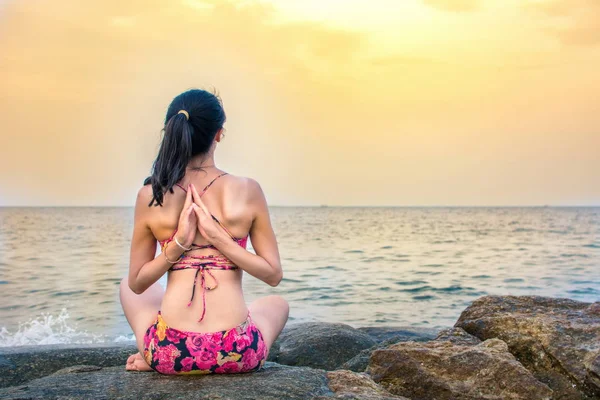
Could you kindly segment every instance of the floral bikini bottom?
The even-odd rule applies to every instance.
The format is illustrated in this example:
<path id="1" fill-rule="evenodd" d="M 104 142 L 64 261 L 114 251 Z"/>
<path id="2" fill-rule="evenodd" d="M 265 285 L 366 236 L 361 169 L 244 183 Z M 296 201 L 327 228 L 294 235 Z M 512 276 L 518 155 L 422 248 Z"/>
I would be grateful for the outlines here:
<path id="1" fill-rule="evenodd" d="M 177 375 L 186 374 L 239 373 L 257 371 L 264 365 L 268 352 L 262 334 L 251 318 L 249 311 L 247 318 L 242 324 L 224 331 L 208 332 L 193 332 L 183 331 L 167 326 L 159 310 L 156 320 L 147 330 L 144 337 L 144 357 L 147 363 L 156 371 L 162 374 Z"/>

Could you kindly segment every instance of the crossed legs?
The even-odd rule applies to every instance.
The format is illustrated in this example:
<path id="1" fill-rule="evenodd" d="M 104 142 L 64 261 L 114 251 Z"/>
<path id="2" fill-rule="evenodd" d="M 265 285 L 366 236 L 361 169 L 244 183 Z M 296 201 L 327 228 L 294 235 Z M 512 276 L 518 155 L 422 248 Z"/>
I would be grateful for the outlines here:
<path id="1" fill-rule="evenodd" d="M 164 290 L 160 284 L 156 282 L 145 291 L 139 295 L 135 293 L 129 288 L 127 275 L 121 280 L 120 287 L 120 301 L 126 318 L 134 334 L 139 352 L 130 356 L 127 361 L 126 366 L 126 370 L 147 371 L 152 371 L 152 369 L 146 362 L 142 356 L 144 349 L 143 339 L 146 331 L 155 320 L 161 305 L 164 294 Z"/>
<path id="2" fill-rule="evenodd" d="M 147 330 L 154 321 L 161 306 L 164 290 L 158 282 L 154 284 L 141 294 L 134 293 L 128 286 L 128 277 L 124 276 L 120 284 L 120 301 L 127 320 L 135 336 L 139 352 L 130 356 L 127 361 L 126 369 L 138 371 L 153 371 L 142 356 L 144 349 L 143 339 Z M 288 319 L 289 313 L 289 307 L 287 301 L 279 295 L 270 295 L 255 300 L 248 306 L 252 319 L 260 331 L 265 341 L 268 350 L 281 332 Z"/>

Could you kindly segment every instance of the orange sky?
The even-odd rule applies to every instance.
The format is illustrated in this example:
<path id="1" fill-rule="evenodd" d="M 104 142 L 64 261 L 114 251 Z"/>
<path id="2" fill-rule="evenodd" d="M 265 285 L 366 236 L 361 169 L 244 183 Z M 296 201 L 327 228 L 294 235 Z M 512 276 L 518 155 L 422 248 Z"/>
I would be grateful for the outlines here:
<path id="1" fill-rule="evenodd" d="M 270 205 L 600 205 L 600 23 L 599 0 L 337 0 L 219 1 L 213 0 L 151 1 L 0 0 L 0 205 L 132 205 L 155 156 L 166 109 L 173 96 L 191 87 L 215 88 L 221 93 L 228 117 L 226 138 L 217 150 L 216 163 L 230 173 L 253 177 L 261 183 Z"/>

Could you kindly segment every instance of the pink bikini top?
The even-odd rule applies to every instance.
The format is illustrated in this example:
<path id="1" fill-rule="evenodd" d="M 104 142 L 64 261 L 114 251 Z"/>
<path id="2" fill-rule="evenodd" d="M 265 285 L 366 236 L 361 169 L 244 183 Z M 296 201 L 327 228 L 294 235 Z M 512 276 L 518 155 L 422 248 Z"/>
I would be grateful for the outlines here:
<path id="1" fill-rule="evenodd" d="M 210 271 L 211 269 L 234 270 L 239 268 L 223 255 L 186 255 L 187 252 L 199 249 L 210 248 L 218 250 L 213 244 L 199 245 L 193 243 L 190 250 L 184 251 L 178 262 L 170 267 L 168 271 L 174 271 L 186 269 L 196 269 L 191 298 L 187 306 L 190 306 L 194 297 L 196 284 L 200 273 L 200 281 L 202 290 L 203 308 L 202 314 L 198 322 L 202 321 L 205 315 L 206 309 L 206 290 L 214 290 L 218 285 L 218 281 Z M 228 235 L 242 247 L 246 248 L 248 236 L 241 238 L 234 237 L 229 231 L 215 216 L 211 214 L 212 218 L 226 231 Z M 164 251 L 168 243 L 172 241 L 177 232 L 177 228 L 168 239 L 162 241 L 158 241 L 161 247 L 161 251 Z M 198 195 L 202 196 L 216 179 L 227 174 L 226 172 L 219 175 L 210 182 Z M 206 285 L 206 279 L 205 272 L 209 274 L 214 282 L 214 286 L 210 287 Z M 175 185 L 187 192 L 185 188 L 178 184 Z"/>

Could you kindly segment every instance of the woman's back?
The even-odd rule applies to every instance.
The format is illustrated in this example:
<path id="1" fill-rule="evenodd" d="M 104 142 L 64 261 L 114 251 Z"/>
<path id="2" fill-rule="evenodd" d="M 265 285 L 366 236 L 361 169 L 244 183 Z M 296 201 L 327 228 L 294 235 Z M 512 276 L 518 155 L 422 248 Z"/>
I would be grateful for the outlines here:
<path id="1" fill-rule="evenodd" d="M 161 307 L 161 313 L 166 324 L 171 327 L 183 330 L 201 332 L 210 332 L 222 330 L 238 324 L 246 319 L 247 309 L 242 290 L 242 270 L 238 268 L 212 246 L 197 232 L 192 250 L 186 252 L 181 262 L 173 265 L 168 274 L 167 286 Z M 163 207 L 154 207 L 148 217 L 148 224 L 157 240 L 163 245 L 173 238 L 185 200 L 188 184 L 204 189 L 198 191 L 203 201 L 210 212 L 238 242 L 245 249 L 252 222 L 253 211 L 248 201 L 247 179 L 231 175 L 220 170 L 210 169 L 205 174 L 187 173 L 178 185 L 174 187 L 173 193 L 165 195 Z M 225 259 L 223 268 L 215 267 L 209 263 L 214 257 Z M 152 195 L 151 188 L 147 184 L 148 192 L 149 199 Z"/>

